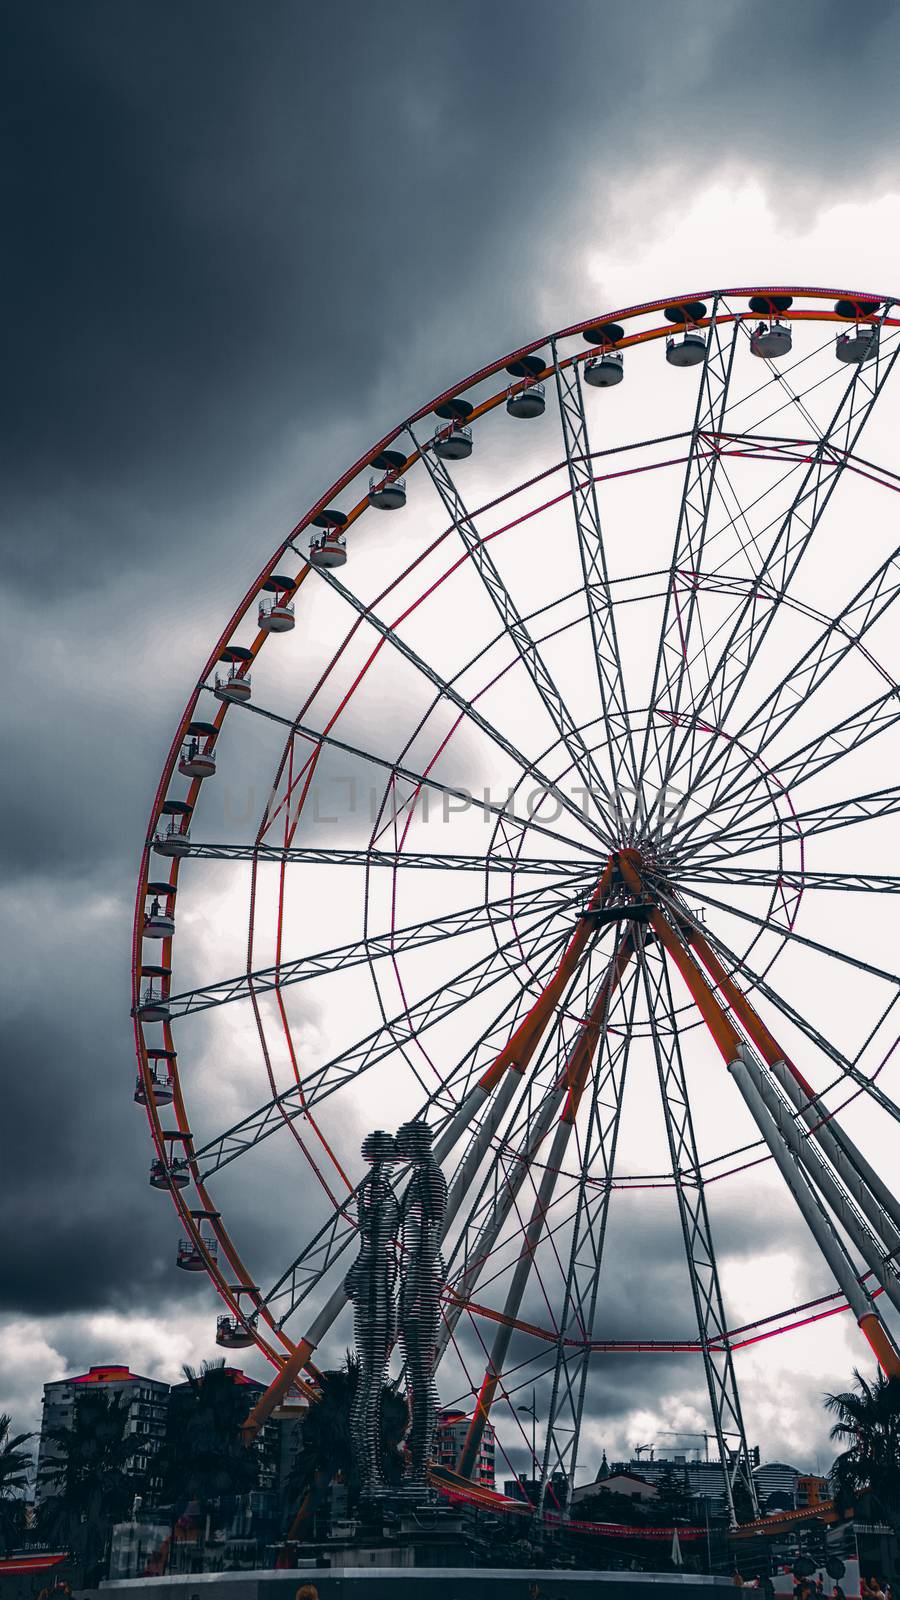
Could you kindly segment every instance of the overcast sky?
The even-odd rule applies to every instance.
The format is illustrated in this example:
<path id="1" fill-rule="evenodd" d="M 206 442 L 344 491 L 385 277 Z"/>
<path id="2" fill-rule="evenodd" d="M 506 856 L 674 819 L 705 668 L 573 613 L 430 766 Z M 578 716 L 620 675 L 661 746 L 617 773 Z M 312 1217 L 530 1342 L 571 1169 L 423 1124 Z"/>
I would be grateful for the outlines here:
<path id="1" fill-rule="evenodd" d="M 211 1292 L 172 1269 L 176 1224 L 166 1201 L 147 1189 L 147 1129 L 135 1111 L 128 983 L 131 895 L 147 814 L 169 738 L 210 641 L 275 543 L 351 459 L 424 400 L 503 351 L 596 311 L 721 282 L 826 283 L 898 291 L 898 8 L 875 0 L 860 30 L 837 0 L 630 0 L 455 0 L 454 5 L 164 2 L 12 0 L 4 9 L 4 376 L 0 435 L 5 493 L 0 623 L 7 645 L 0 782 L 3 922 L 0 1405 L 24 1428 L 38 1421 L 41 1383 L 94 1360 L 126 1360 L 139 1371 L 174 1377 L 181 1361 L 213 1354 Z M 816 1397 L 848 1376 L 856 1345 L 837 1342 L 807 1391 L 757 1411 L 764 1450 L 828 1456 Z M 628 1406 L 607 1435 L 620 1446 L 661 1422 L 661 1394 L 674 1406 L 676 1379 L 630 1372 Z M 759 1397 L 782 1391 L 759 1360 L 748 1368 Z"/>

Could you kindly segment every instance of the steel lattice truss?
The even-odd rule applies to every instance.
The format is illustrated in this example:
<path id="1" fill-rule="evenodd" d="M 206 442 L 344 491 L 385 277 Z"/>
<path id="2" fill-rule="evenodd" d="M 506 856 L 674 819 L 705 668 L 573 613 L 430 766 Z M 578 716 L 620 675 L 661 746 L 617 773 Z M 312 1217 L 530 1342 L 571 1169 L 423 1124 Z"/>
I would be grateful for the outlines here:
<path id="1" fill-rule="evenodd" d="M 896 1163 L 900 989 L 892 928 L 900 727 L 898 472 L 894 461 L 900 316 L 884 294 L 781 288 L 731 289 L 639 306 L 564 329 L 474 373 L 377 442 L 300 520 L 250 587 L 212 650 L 174 738 L 152 807 L 135 904 L 132 999 L 142 1104 L 154 1142 L 153 1186 L 169 1190 L 184 1225 L 178 1264 L 207 1272 L 226 1305 L 219 1342 L 260 1345 L 278 1371 L 256 1423 L 292 1384 L 315 1396 L 317 1369 L 347 1341 L 344 1273 L 353 1250 L 362 1135 L 424 1116 L 448 1184 L 443 1325 L 434 1359 L 442 1400 L 470 1417 L 456 1472 L 475 1477 L 489 1421 L 511 1469 L 541 1484 L 536 1510 L 565 1515 L 576 1473 L 591 1467 L 623 1361 L 657 1355 L 718 1442 L 726 1507 L 756 1504 L 739 1382 L 741 1349 L 797 1329 L 783 1356 L 848 1310 L 885 1370 L 900 1372 L 900 1207 L 882 1174 Z M 803 1305 L 746 1301 L 734 1241 L 737 1213 L 763 1219 L 786 1195 L 812 1286 Z M 537 1397 L 534 1459 L 520 1414 L 524 1395 Z"/>

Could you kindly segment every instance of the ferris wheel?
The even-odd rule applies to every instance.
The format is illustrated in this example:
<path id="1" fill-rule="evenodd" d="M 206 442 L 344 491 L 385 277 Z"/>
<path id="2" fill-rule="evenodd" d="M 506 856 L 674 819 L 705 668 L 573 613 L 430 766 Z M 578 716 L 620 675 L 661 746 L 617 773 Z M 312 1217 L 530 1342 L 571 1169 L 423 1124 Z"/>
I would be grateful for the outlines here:
<path id="1" fill-rule="evenodd" d="M 292 1385 L 314 1397 L 319 1362 L 346 1341 L 344 1278 L 353 1250 L 362 1137 L 422 1117 L 448 1182 L 442 1326 L 434 1361 L 442 1400 L 471 1418 L 454 1471 L 476 1481 L 489 1419 L 523 1449 L 522 1397 L 540 1395 L 541 1439 L 528 1470 L 548 1511 L 565 1512 L 581 1451 L 597 1434 L 619 1361 L 678 1359 L 700 1373 L 732 1517 L 738 1481 L 756 1503 L 738 1382 L 742 1349 L 845 1312 L 888 1374 L 900 1375 L 900 1205 L 894 1194 L 899 977 L 893 924 L 900 751 L 897 379 L 900 321 L 886 295 L 784 286 L 708 291 L 631 307 L 575 324 L 483 367 L 385 435 L 327 491 L 274 551 L 214 643 L 177 728 L 153 802 L 137 890 L 132 952 L 137 1091 L 153 1136 L 151 1185 L 170 1194 L 183 1224 L 176 1265 L 209 1276 L 223 1301 L 216 1337 L 226 1349 L 257 1345 L 278 1370 L 267 1404 Z M 807 1302 L 743 1269 L 768 1210 L 788 1199 L 823 1288 Z"/>

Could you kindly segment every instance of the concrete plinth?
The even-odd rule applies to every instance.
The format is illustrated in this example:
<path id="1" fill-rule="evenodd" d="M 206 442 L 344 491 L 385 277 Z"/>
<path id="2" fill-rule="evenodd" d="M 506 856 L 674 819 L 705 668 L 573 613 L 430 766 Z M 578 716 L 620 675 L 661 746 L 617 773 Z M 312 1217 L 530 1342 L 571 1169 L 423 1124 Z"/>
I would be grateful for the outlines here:
<path id="1" fill-rule="evenodd" d="M 409 1567 L 389 1565 L 367 1568 L 306 1568 L 248 1573 L 216 1573 L 111 1581 L 100 1585 L 99 1600 L 294 1600 L 299 1587 L 313 1584 L 320 1600 L 530 1600 L 537 1586 L 537 1600 L 670 1600 L 725 1600 L 732 1588 L 731 1579 L 693 1575 L 549 1570 Z"/>

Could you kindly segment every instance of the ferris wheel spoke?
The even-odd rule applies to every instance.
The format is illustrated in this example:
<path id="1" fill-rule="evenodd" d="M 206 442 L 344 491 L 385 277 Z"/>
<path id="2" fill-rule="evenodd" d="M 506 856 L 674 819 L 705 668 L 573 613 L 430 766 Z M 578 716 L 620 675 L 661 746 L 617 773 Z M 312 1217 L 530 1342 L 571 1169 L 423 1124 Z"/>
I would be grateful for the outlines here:
<path id="1" fill-rule="evenodd" d="M 669 1151 L 689 1278 L 713 1421 L 723 1472 L 730 1520 L 735 1522 L 734 1483 L 739 1476 L 755 1510 L 756 1497 L 715 1252 L 681 1046 L 679 1027 L 666 958 L 650 961 L 642 948 L 639 956 Z M 728 1439 L 737 1440 L 737 1448 L 728 1446 Z"/>
<path id="2" fill-rule="evenodd" d="M 565 747 L 572 763 L 598 807 L 609 800 L 608 788 L 603 782 L 595 763 L 552 675 L 547 668 L 525 621 L 504 584 L 487 544 L 481 539 L 447 468 L 431 449 L 421 450 L 410 426 L 408 431 L 453 524 L 460 536 L 472 563 L 550 719 Z M 606 815 L 610 843 L 613 839 L 611 819 Z"/>
<path id="3" fill-rule="evenodd" d="M 472 1180 L 508 1110 L 522 1073 L 527 1069 L 527 1059 L 519 1048 L 512 1057 L 508 1046 L 517 1036 L 516 1027 L 530 986 L 527 978 L 488 1026 L 467 1055 L 438 1091 L 433 1091 L 422 1113 L 437 1113 L 433 1126 L 438 1135 L 433 1151 L 439 1163 L 450 1154 L 465 1129 L 472 1126 L 487 1103 L 487 1111 L 478 1122 L 449 1190 L 445 1226 L 449 1228 L 465 1199 Z M 281 1329 L 316 1287 L 356 1235 L 355 1225 L 339 1207 L 263 1298 L 270 1310 L 287 1298 L 287 1309 L 281 1309 L 277 1325 Z M 347 1299 L 340 1285 L 322 1308 L 304 1342 L 309 1351 L 317 1347 Z M 545 1049 L 550 1046 L 557 1028 L 562 1028 L 569 999 L 558 1013 Z M 449 1336 L 465 1304 L 461 1301 L 448 1315 Z M 457 1110 L 445 1104 L 451 1095 L 462 1096 Z M 573 987 L 580 975 L 577 970 L 572 980 Z M 481 1073 L 473 1087 L 471 1082 L 476 1073 Z"/>
<path id="4" fill-rule="evenodd" d="M 817 777 L 834 764 L 853 754 L 870 741 L 900 724 L 900 691 L 891 687 L 859 709 L 808 741 L 788 756 L 781 758 L 772 773 L 772 781 L 784 795 Z M 771 794 L 760 800 L 754 800 L 753 792 L 759 785 L 759 775 L 753 775 L 731 793 L 728 804 L 746 822 L 770 805 Z M 687 842 L 690 852 L 695 852 L 713 840 L 717 835 L 708 834 Z M 672 834 L 671 844 L 675 857 L 682 854 L 680 830 L 676 827 Z M 702 796 L 702 784 L 695 798 Z M 704 811 L 704 820 L 711 820 Z"/>
<path id="5" fill-rule="evenodd" d="M 776 393 L 780 390 L 786 397 L 785 405 L 778 408 L 778 413 L 787 408 L 795 409 L 815 436 L 820 438 L 820 430 L 811 412 L 804 402 L 808 392 L 795 387 L 790 380 L 790 375 L 830 344 L 830 338 L 825 344 L 785 369 L 778 367 L 772 359 L 766 359 L 766 365 L 771 375 L 770 383 L 763 387 L 767 389 L 774 387 Z M 749 344 L 750 332 L 746 325 L 742 324 L 742 330 Z M 820 386 L 821 380 L 816 380 L 809 388 L 808 393 Z M 833 382 L 835 376 L 833 372 L 826 378 L 825 382 Z"/>
<path id="6" fill-rule="evenodd" d="M 299 982 L 338 973 L 350 967 L 462 935 L 495 928 L 497 919 L 510 920 L 510 898 L 508 893 L 491 901 L 482 901 L 456 912 L 431 916 L 416 923 L 365 936 L 345 944 L 205 985 L 169 997 L 168 1005 L 173 1019 L 283 988 Z M 584 898 L 570 887 L 557 889 L 543 885 L 520 894 L 515 901 L 515 916 L 545 913 L 550 900 L 555 901 L 557 914 L 571 912 Z"/>
<path id="7" fill-rule="evenodd" d="M 662 787 L 669 779 L 675 720 L 679 716 L 688 670 L 688 660 L 697 608 L 691 575 L 701 570 L 718 461 L 718 448 L 708 448 L 721 428 L 727 405 L 739 324 L 735 322 L 727 343 L 716 320 L 718 298 L 714 299 L 676 527 L 674 545 L 653 674 L 649 715 L 640 758 L 638 788 L 644 784 L 651 744 Z M 669 725 L 665 732 L 659 729 L 654 716 L 664 717 Z"/>
<path id="8" fill-rule="evenodd" d="M 736 887 L 748 887 L 787 888 L 793 890 L 817 890 L 885 894 L 900 894 L 900 875 L 803 869 L 793 872 L 787 869 L 746 867 L 730 865 L 693 867 L 689 864 L 678 871 L 679 883 L 697 881 L 704 883 L 719 883 Z"/>
<path id="9" fill-rule="evenodd" d="M 755 826 L 731 830 L 721 844 L 722 853 L 727 856 L 744 855 L 751 851 L 779 845 L 782 828 L 805 840 L 818 834 L 845 828 L 897 814 L 900 809 L 900 785 L 895 785 L 863 795 L 851 796 L 802 811 L 793 810 L 789 818 L 782 819 L 781 827 L 768 816 Z M 711 834 L 695 842 L 695 849 L 688 853 L 688 861 L 694 868 L 707 865 L 709 859 L 698 854 L 703 847 L 716 846 L 717 835 Z"/>
<path id="10" fill-rule="evenodd" d="M 420 1034 L 439 1023 L 509 975 L 508 956 L 513 952 L 521 952 L 521 931 L 463 970 L 456 978 L 443 983 L 324 1064 L 309 1071 L 304 1079 L 256 1108 L 223 1133 L 196 1148 L 193 1161 L 206 1164 L 202 1181 L 265 1140 L 288 1120 L 301 1117 L 348 1082 L 355 1081 L 402 1046 L 413 1042 Z M 530 956 L 549 960 L 565 941 L 565 936 L 553 932 Z M 544 921 L 547 925 L 556 919 L 555 908 Z M 531 934 L 540 936 L 546 929 L 540 924 Z"/>
<path id="11" fill-rule="evenodd" d="M 739 974 L 772 1005 L 777 1014 L 790 1023 L 819 1051 L 839 1069 L 840 1077 L 851 1081 L 895 1120 L 900 1122 L 900 1106 L 857 1066 L 862 1051 L 851 1061 L 760 974 L 743 958 L 730 949 L 720 935 L 705 924 L 702 935 L 734 973 Z M 897 1003 L 896 992 L 879 1019 L 879 1028 Z M 863 1049 L 870 1043 L 877 1027 L 864 1042 Z M 669 900 L 670 907 L 677 911 L 676 902 Z"/>
<path id="12" fill-rule="evenodd" d="M 864 637 L 900 596 L 900 549 L 898 545 L 835 618 L 826 622 L 817 636 L 752 714 L 736 731 L 731 742 L 727 742 L 709 764 L 706 781 L 714 767 L 720 768 L 720 778 L 708 802 L 710 809 L 727 800 L 739 784 L 740 778 L 733 775 L 722 789 L 728 757 L 736 747 L 736 742 L 751 742 L 756 757 L 760 756 L 853 651 L 859 648 Z"/>
<path id="13" fill-rule="evenodd" d="M 447 1226 L 451 1223 L 468 1188 L 470 1172 L 477 1170 L 508 1108 L 519 1077 L 518 1062 L 505 1066 L 506 1047 L 529 1001 L 532 978 L 528 972 L 519 977 L 515 993 L 504 1003 L 463 1058 L 438 1088 L 432 1091 L 421 1111 L 435 1131 L 434 1158 L 441 1163 L 449 1156 L 465 1131 L 477 1124 L 448 1195 Z M 283 1327 L 320 1283 L 336 1260 L 358 1232 L 344 1205 L 334 1208 L 327 1220 L 262 1299 L 272 1309 L 286 1299 L 287 1308 L 279 1310 L 278 1327 Z M 503 1076 L 497 1077 L 498 1062 Z"/>
<path id="14" fill-rule="evenodd" d="M 575 863 L 571 858 L 542 858 L 521 856 L 515 860 L 476 854 L 319 846 L 282 846 L 263 843 L 237 844 L 189 842 L 182 854 L 192 858 L 220 860 L 252 860 L 284 862 L 303 865 L 348 866 L 346 867 L 428 870 L 487 873 L 497 872 L 560 877 L 591 873 L 591 865 Z"/>
<path id="15" fill-rule="evenodd" d="M 702 718 L 722 728 L 745 685 L 747 678 L 843 473 L 900 352 L 896 339 L 893 352 L 887 359 L 878 354 L 875 378 L 870 382 L 862 367 L 855 368 L 756 576 L 756 580 L 708 680 L 686 710 L 692 722 Z M 690 782 L 689 793 L 696 789 L 713 757 L 708 751 Z M 760 607 L 758 591 L 762 584 L 771 584 L 775 591 L 775 602 Z"/>
<path id="16" fill-rule="evenodd" d="M 726 408 L 726 416 L 739 405 L 747 404 L 758 395 L 774 396 L 778 389 L 786 390 L 788 397 L 776 408 L 754 422 L 743 433 L 756 433 L 775 415 L 779 415 L 791 405 L 797 405 L 815 435 L 819 437 L 819 429 L 803 403 L 806 398 L 825 384 L 833 384 L 840 375 L 839 371 L 832 371 L 823 378 L 816 378 L 804 388 L 798 389 L 787 381 L 789 376 L 815 359 L 832 344 L 832 337 L 830 333 L 824 342 L 793 361 L 787 368 L 778 369 L 768 359 L 765 366 L 770 375 L 754 390 L 741 396 Z"/>
<path id="17" fill-rule="evenodd" d="M 385 624 L 370 607 L 366 606 L 326 568 L 323 575 L 332 588 L 345 600 L 430 683 L 437 689 L 439 698 L 448 700 L 499 748 L 512 759 L 522 774 L 532 777 L 555 798 L 560 806 L 571 814 L 591 832 L 610 841 L 600 828 L 596 827 L 586 808 L 579 806 L 573 796 L 542 773 L 537 765 L 529 760 L 479 709 L 474 701 L 466 699 L 456 688 L 451 680 L 447 680 L 419 655 L 401 636 L 396 625 Z M 520 619 L 522 628 L 527 631 L 526 621 Z M 592 793 L 591 797 L 597 804 L 597 797 Z M 536 655 L 536 644 L 532 648 Z"/>
<path id="18" fill-rule="evenodd" d="M 685 885 L 684 892 L 692 899 L 765 930 L 776 932 L 779 938 L 801 947 L 807 948 L 817 954 L 895 986 L 900 986 L 900 975 L 867 962 L 846 952 L 821 943 L 780 924 L 776 924 L 733 903 L 726 903 L 696 888 Z"/>
<path id="19" fill-rule="evenodd" d="M 524 831 L 534 831 L 562 846 L 594 854 L 597 847 L 564 836 L 535 818 L 519 818 L 515 813 L 483 796 L 477 796 L 465 788 L 453 787 L 427 774 L 420 773 L 404 764 L 382 757 L 330 734 L 310 728 L 292 719 L 246 701 L 240 707 L 290 728 L 294 735 L 316 746 L 330 747 L 389 773 L 393 779 L 399 779 L 412 785 L 417 792 L 424 788 L 445 797 L 449 814 L 451 800 L 476 809 L 480 812 L 502 819 L 505 825 Z M 579 819 L 583 821 L 583 813 L 579 810 Z"/>
<path id="20" fill-rule="evenodd" d="M 559 1472 L 568 1485 L 567 1504 L 571 1502 L 579 1451 L 597 1303 L 622 1110 L 639 984 L 632 981 L 627 1015 L 621 1036 L 615 1039 L 606 1028 L 599 1047 L 591 1090 L 590 1107 L 582 1148 L 571 1245 L 569 1250 L 553 1372 L 541 1475 L 542 1504 L 549 1484 Z"/>
<path id="21" fill-rule="evenodd" d="M 560 366 L 555 340 L 551 341 L 557 396 L 583 580 L 585 599 L 591 632 L 612 787 L 617 790 L 625 777 L 631 793 L 637 793 L 638 775 L 602 529 L 579 366 L 578 362 Z"/>

